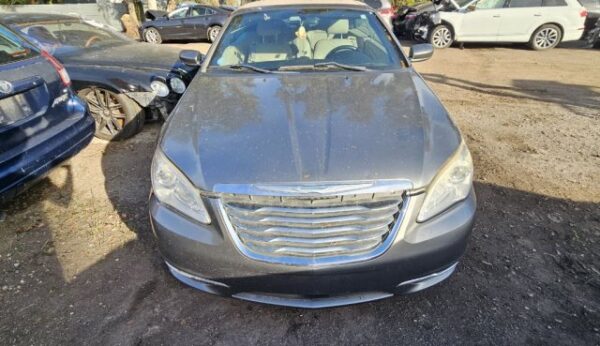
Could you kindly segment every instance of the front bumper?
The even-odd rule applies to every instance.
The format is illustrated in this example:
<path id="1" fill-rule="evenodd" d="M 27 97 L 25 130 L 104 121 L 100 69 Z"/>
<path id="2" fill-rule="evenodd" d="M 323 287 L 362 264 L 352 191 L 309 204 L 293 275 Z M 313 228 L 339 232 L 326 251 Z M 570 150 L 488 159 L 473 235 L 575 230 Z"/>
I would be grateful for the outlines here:
<path id="1" fill-rule="evenodd" d="M 293 266 L 256 261 L 244 256 L 235 246 L 224 226 L 224 221 L 219 213 L 210 215 L 214 223 L 201 226 L 160 203 L 153 195 L 150 200 L 150 212 L 153 231 L 157 239 L 160 250 L 172 274 L 185 284 L 210 293 L 263 303 L 308 308 L 318 308 L 345 305 L 381 299 L 397 294 L 413 293 L 437 284 L 450 276 L 465 249 L 475 216 L 476 204 L 475 195 L 473 191 L 469 197 L 438 216 L 424 223 L 415 223 L 424 195 L 414 196 L 412 205 L 407 212 L 404 228 L 387 251 L 378 257 L 360 262 L 315 267 L 305 266 Z M 212 203 L 213 209 L 217 202 L 206 199 L 206 203 Z"/>

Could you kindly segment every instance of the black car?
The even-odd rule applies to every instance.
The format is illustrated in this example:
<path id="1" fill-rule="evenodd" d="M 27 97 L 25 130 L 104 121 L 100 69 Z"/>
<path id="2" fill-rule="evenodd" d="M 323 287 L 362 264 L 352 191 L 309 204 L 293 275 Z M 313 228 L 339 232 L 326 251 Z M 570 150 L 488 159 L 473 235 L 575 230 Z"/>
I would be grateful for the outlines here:
<path id="1" fill-rule="evenodd" d="M 6 27 L 0 24 L 0 204 L 6 202 L 60 163 L 74 155 L 90 143 L 94 133 L 94 120 L 90 115 L 84 102 L 75 95 L 70 88 L 70 81 L 68 73 L 58 61 L 47 53 L 38 50 Z"/>
<path id="2" fill-rule="evenodd" d="M 141 35 L 146 42 L 159 44 L 164 40 L 194 40 L 207 39 L 212 42 L 216 39 L 225 22 L 231 13 L 231 8 L 223 7 L 214 7 L 202 5 L 189 5 L 177 9 L 169 13 L 158 11 L 151 11 L 147 12 L 146 17 L 150 20 L 143 23 L 141 29 Z"/>
<path id="3" fill-rule="evenodd" d="M 600 0 L 580 0 L 581 4 L 587 9 L 588 13 L 585 23 L 584 33 L 582 39 L 586 41 L 589 45 L 595 48 L 600 48 Z"/>
<path id="4" fill-rule="evenodd" d="M 72 78 L 74 91 L 89 104 L 91 113 L 96 121 L 96 136 L 107 140 L 128 138 L 140 131 L 146 119 L 166 118 L 187 87 L 197 69 L 183 64 L 179 59 L 177 50 L 134 41 L 109 28 L 72 16 L 48 14 L 9 14 L 2 17 L 0 21 L 16 30 L 54 56 L 64 65 Z"/>

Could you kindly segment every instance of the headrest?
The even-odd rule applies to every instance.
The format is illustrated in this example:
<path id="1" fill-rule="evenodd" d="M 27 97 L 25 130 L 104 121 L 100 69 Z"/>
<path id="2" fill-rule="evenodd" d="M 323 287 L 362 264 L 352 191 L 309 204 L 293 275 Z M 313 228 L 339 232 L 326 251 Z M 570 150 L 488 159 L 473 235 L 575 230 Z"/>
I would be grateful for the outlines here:
<path id="1" fill-rule="evenodd" d="M 327 30 L 327 33 L 333 35 L 343 34 L 347 34 L 349 31 L 349 20 L 347 19 L 337 19 L 332 25 L 331 24 Z"/>
<path id="2" fill-rule="evenodd" d="M 257 24 L 257 28 L 256 30 L 258 35 L 261 36 L 276 36 L 282 33 L 282 26 L 280 22 L 275 20 L 270 20 L 266 21 L 261 21 Z"/>

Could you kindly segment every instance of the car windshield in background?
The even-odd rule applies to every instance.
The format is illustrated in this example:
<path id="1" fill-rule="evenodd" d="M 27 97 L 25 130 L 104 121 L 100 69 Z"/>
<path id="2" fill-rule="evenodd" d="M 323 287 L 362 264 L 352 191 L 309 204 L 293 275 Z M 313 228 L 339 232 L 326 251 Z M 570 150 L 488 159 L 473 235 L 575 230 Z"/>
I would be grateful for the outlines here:
<path id="1" fill-rule="evenodd" d="M 78 51 L 82 49 L 90 49 L 104 46 L 121 44 L 130 42 L 130 40 L 123 35 L 113 31 L 78 20 L 76 21 L 68 21 L 36 23 L 20 27 L 20 30 L 30 38 L 42 48 L 52 53 L 66 53 L 72 51 Z"/>
<path id="2" fill-rule="evenodd" d="M 12 32 L 5 27 L 0 24 L 0 65 L 14 62 L 30 58 L 39 54 L 36 51 L 30 47 Z"/>
<path id="3" fill-rule="evenodd" d="M 281 9 L 240 14 L 234 17 L 224 33 L 210 62 L 209 67 L 233 68 L 240 71 L 268 72 L 277 70 L 336 69 L 361 70 L 368 69 L 393 69 L 401 66 L 401 53 L 375 14 L 369 11 L 320 9 Z"/>

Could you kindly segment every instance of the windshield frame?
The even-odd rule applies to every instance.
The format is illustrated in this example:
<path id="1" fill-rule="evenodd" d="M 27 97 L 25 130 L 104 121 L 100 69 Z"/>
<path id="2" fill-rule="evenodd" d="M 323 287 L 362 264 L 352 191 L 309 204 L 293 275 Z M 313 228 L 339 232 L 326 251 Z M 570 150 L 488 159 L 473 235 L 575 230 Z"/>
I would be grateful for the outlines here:
<path id="1" fill-rule="evenodd" d="M 291 5 L 281 4 L 283 5 L 272 5 L 264 7 L 256 7 L 242 8 L 235 11 L 232 14 L 227 20 L 222 30 L 218 40 L 212 44 L 207 53 L 199 71 L 201 73 L 206 73 L 215 66 L 212 63 L 214 56 L 221 44 L 224 37 L 224 33 L 226 33 L 234 19 L 239 16 L 254 13 L 258 13 L 270 10 L 284 10 L 288 9 L 307 10 L 348 10 L 361 11 L 365 13 L 373 14 L 376 18 L 384 31 L 391 39 L 391 44 L 399 56 L 399 65 L 395 68 L 376 70 L 381 72 L 385 71 L 401 69 L 412 66 L 410 61 L 401 48 L 401 45 L 398 39 L 393 33 L 378 13 L 373 9 L 364 5 L 327 5 L 313 4 L 300 6 L 295 4 Z M 218 67 L 212 70 L 227 70 Z"/>

